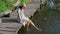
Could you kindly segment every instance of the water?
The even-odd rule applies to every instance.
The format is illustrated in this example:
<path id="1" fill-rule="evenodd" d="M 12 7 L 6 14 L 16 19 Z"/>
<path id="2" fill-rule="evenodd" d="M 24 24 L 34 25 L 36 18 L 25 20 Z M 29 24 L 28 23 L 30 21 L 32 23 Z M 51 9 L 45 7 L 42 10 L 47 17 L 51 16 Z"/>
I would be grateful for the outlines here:
<path id="1" fill-rule="evenodd" d="M 39 8 L 38 11 L 39 12 L 35 13 L 35 14 L 31 19 L 37 27 L 41 28 L 42 30 L 43 31 L 38 31 L 34 28 L 31 26 L 30 27 L 30 31 L 28 32 L 27 33 L 26 28 L 22 27 L 22 28 L 19 32 L 19 34 L 60 34 L 60 6 L 59 8 L 57 4 L 56 7 L 57 5 L 56 9 L 46 8 L 48 7 L 43 6 L 41 10 Z M 58 4 L 60 4 L 59 2 Z M 58 8 L 57 9 L 57 7 L 58 7 Z"/>
<path id="2" fill-rule="evenodd" d="M 48 6 L 52 9 L 54 9 L 55 3 L 54 5 L 54 0 L 48 0 Z"/>

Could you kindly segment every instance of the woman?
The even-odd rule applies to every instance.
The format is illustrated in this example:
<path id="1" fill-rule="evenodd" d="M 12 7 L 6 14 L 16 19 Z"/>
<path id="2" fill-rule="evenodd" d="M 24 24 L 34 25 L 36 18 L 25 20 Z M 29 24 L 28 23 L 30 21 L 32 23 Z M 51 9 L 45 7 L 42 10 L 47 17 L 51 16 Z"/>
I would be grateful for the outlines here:
<path id="1" fill-rule="evenodd" d="M 20 22 L 24 27 L 27 23 L 27 30 L 29 31 L 28 27 L 30 26 L 28 25 L 32 25 L 34 27 L 38 30 L 40 30 L 40 29 L 36 27 L 32 21 L 27 17 L 26 17 L 24 13 L 24 8 L 25 10 L 26 6 L 25 4 L 21 4 L 21 6 L 19 6 L 17 13 L 18 11 L 18 17 L 20 21 Z"/>

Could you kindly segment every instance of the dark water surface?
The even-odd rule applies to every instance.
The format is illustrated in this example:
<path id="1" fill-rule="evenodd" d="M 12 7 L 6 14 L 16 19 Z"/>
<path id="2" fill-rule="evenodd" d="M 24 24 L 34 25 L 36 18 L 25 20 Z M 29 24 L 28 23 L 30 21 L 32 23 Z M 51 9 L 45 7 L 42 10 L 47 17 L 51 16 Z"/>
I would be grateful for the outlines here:
<path id="1" fill-rule="evenodd" d="M 54 9 L 48 8 L 44 6 L 43 6 L 41 10 L 39 9 L 37 13 L 35 13 L 35 15 L 31 18 L 35 25 L 40 28 L 42 29 L 42 31 L 38 31 L 34 28 L 31 26 L 30 27 L 30 31 L 28 32 L 27 33 L 26 28 L 22 27 L 22 29 L 17 33 L 22 34 L 60 34 L 60 6 L 59 8 L 57 4 L 57 7 Z"/>

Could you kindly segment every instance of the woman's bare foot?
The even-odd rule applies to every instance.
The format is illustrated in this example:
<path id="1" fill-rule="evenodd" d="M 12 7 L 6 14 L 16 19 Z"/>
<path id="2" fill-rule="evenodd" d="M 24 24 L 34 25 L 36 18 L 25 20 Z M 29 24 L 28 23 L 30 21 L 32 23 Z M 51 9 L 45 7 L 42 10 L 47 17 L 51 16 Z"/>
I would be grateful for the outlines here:
<path id="1" fill-rule="evenodd" d="M 41 29 L 36 27 L 35 26 L 36 30 L 41 31 L 43 30 Z"/>
<path id="2" fill-rule="evenodd" d="M 40 31 L 42 31 L 42 29 L 37 29 Z"/>
<path id="3" fill-rule="evenodd" d="M 27 28 L 28 33 L 29 31 L 31 30 Z"/>

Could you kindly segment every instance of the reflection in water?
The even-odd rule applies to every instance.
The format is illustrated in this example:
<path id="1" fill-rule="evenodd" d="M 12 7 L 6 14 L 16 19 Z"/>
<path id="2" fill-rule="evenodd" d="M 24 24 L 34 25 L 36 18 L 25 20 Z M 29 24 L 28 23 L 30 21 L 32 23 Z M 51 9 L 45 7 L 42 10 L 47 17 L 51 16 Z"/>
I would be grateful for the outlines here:
<path id="1" fill-rule="evenodd" d="M 54 8 L 55 4 L 54 5 L 54 0 L 48 0 L 48 5 L 50 8 Z"/>

